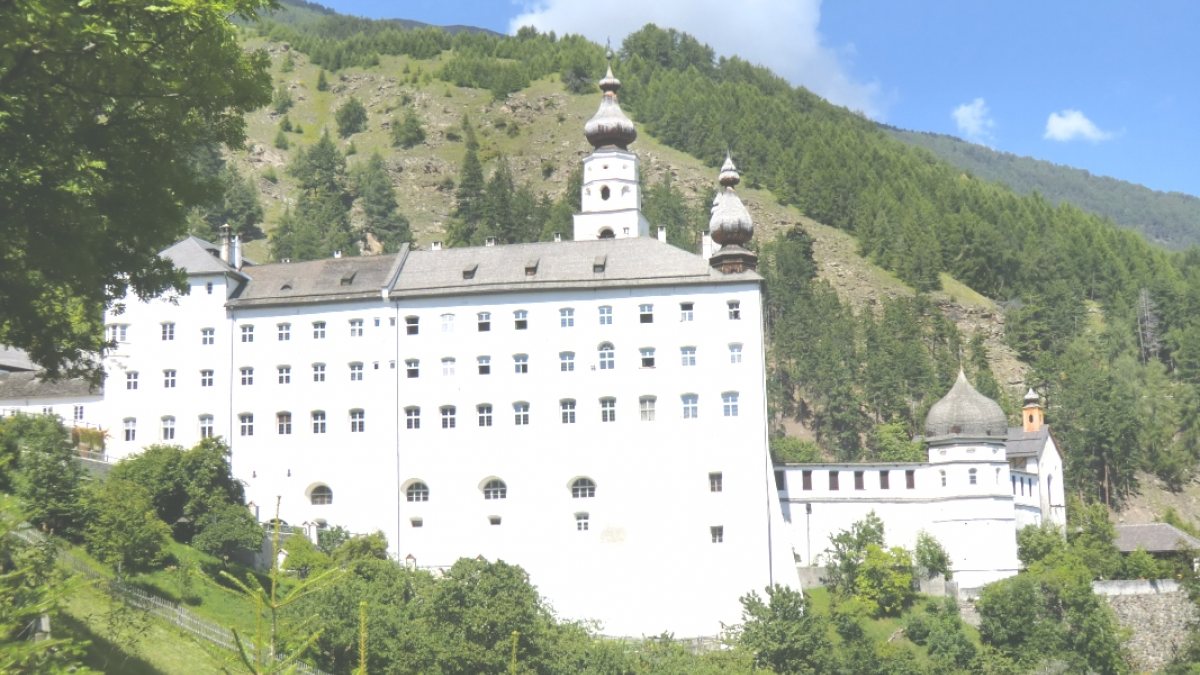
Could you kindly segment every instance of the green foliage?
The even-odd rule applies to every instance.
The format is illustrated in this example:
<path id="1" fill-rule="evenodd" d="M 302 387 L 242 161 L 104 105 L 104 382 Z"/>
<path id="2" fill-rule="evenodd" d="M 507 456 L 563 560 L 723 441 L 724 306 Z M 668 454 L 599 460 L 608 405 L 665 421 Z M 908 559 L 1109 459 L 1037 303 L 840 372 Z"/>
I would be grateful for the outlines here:
<path id="1" fill-rule="evenodd" d="M 1115 529 L 1110 520 L 1105 505 L 1097 503 L 1085 505 L 1077 500 L 1072 500 L 1068 507 L 1068 539 L 1072 553 L 1091 573 L 1093 579 L 1111 579 L 1119 576 L 1121 569 L 1121 556 L 1115 545 Z"/>
<path id="2" fill-rule="evenodd" d="M 784 437 L 770 438 L 770 450 L 773 461 L 787 463 L 813 463 L 822 461 L 820 449 L 814 442 L 786 436 Z"/>
<path id="3" fill-rule="evenodd" d="M 1170 576 L 1166 574 L 1155 558 L 1148 553 L 1143 547 L 1139 546 L 1136 550 L 1124 556 L 1122 563 L 1121 577 L 1127 579 L 1158 579 Z"/>
<path id="4" fill-rule="evenodd" d="M 288 139 L 282 128 L 277 133 L 274 140 L 274 146 L 278 149 L 283 150 L 287 150 L 290 146 Z"/>
<path id="5" fill-rule="evenodd" d="M 100 561 L 116 569 L 119 575 L 151 569 L 162 562 L 170 535 L 170 528 L 156 517 L 150 493 L 139 484 L 126 480 L 110 478 L 90 485 L 82 501 L 83 510 L 87 515 L 83 538 L 87 550 Z"/>
<path id="6" fill-rule="evenodd" d="M 1064 535 L 1054 524 L 1045 522 L 1040 525 L 1028 525 L 1017 531 L 1018 557 L 1022 564 L 1027 567 L 1035 563 L 1051 557 L 1060 555 L 1066 550 L 1066 541 Z"/>
<path id="7" fill-rule="evenodd" d="M 975 645 L 967 635 L 959 613 L 957 602 L 953 598 L 947 597 L 940 602 L 932 601 L 924 607 L 930 619 L 926 643 L 929 655 L 943 671 L 968 670 L 977 653 Z"/>
<path id="8" fill-rule="evenodd" d="M 198 521 L 199 532 L 191 542 L 194 547 L 212 555 L 227 559 L 240 552 L 257 552 L 263 546 L 263 529 L 254 517 L 245 506 L 231 503 L 217 505 Z"/>
<path id="9" fill-rule="evenodd" d="M 75 458 L 76 454 L 70 442 L 70 436 L 57 417 L 46 415 L 33 416 L 15 415 L 0 422 L 0 436 L 8 446 L 20 448 L 19 467 L 14 476 L 15 493 L 21 499 L 26 515 L 30 522 L 45 530 L 70 537 L 76 535 L 83 521 L 79 512 L 83 470 Z"/>
<path id="10" fill-rule="evenodd" d="M 341 526 L 335 526 L 327 528 L 318 529 L 318 549 L 327 554 L 331 554 L 339 546 L 346 541 L 351 538 L 351 533 L 345 528 Z"/>
<path id="11" fill-rule="evenodd" d="M 287 84 L 281 84 L 275 90 L 271 102 L 271 106 L 273 113 L 281 115 L 286 113 L 293 107 L 294 102 Z"/>
<path id="12" fill-rule="evenodd" d="M 227 163 L 220 172 L 222 191 L 220 198 L 211 203 L 197 207 L 192 211 L 191 228 L 192 233 L 203 238 L 214 240 L 219 235 L 220 227 L 227 224 L 246 241 L 263 237 L 260 225 L 263 220 L 264 212 L 257 187 L 249 177 L 244 177 L 234 165 Z M 277 138 L 282 137 L 286 143 L 286 137 L 280 133 Z"/>
<path id="13" fill-rule="evenodd" d="M 327 82 L 326 73 L 324 69 L 320 69 L 316 83 L 316 90 L 322 92 L 327 91 L 329 87 Z"/>
<path id="14" fill-rule="evenodd" d="M 908 426 L 901 422 L 875 425 L 868 443 L 868 447 L 872 456 L 883 462 L 922 462 L 927 460 L 928 456 L 921 442 L 913 439 L 909 433 Z"/>
<path id="15" fill-rule="evenodd" d="M 380 530 L 371 534 L 354 536 L 339 545 L 333 550 L 332 557 L 334 561 L 340 564 L 346 564 L 361 560 L 388 560 L 388 543 L 385 535 Z"/>
<path id="16" fill-rule="evenodd" d="M 295 211 L 286 214 L 271 236 L 271 252 L 274 259 L 309 260 L 327 257 L 338 251 L 345 255 L 357 255 L 359 251 L 357 239 L 350 226 L 349 209 L 352 199 L 347 187 L 345 158 L 325 131 L 314 146 L 297 151 L 287 170 L 296 179 L 301 191 Z"/>
<path id="17" fill-rule="evenodd" d="M 911 603 L 914 596 L 912 554 L 901 546 L 888 549 L 873 543 L 867 545 L 862 561 L 854 576 L 854 595 L 864 602 L 874 616 L 897 616 Z"/>
<path id="18" fill-rule="evenodd" d="M 706 226 L 708 224 L 689 222 L 694 209 L 687 203 L 682 193 L 676 188 L 670 171 L 665 171 L 662 176 L 661 180 L 643 191 L 642 211 L 650 223 L 652 228 L 667 227 L 667 242 L 685 250 L 692 250 L 694 243 L 694 232 L 696 227 Z"/>
<path id="19" fill-rule="evenodd" d="M 368 114 L 364 105 L 356 97 L 352 96 L 338 107 L 335 113 L 335 119 L 339 137 L 346 138 L 365 129 L 368 118 Z"/>
<path id="20" fill-rule="evenodd" d="M 295 64 L 292 52 L 290 50 L 285 53 L 284 58 L 281 63 L 281 72 L 286 73 L 293 72 Z"/>
<path id="21" fill-rule="evenodd" d="M 949 554 L 937 539 L 923 530 L 918 532 L 913 558 L 918 572 L 926 578 L 931 579 L 939 575 L 948 581 L 952 576 L 951 565 Z"/>
<path id="22" fill-rule="evenodd" d="M 857 578 L 870 545 L 881 549 L 884 545 L 884 524 L 872 510 L 863 520 L 853 523 L 850 528 L 830 536 L 830 547 L 825 550 L 826 566 L 826 584 L 832 591 L 842 596 L 848 596 L 854 593 L 857 587 Z"/>
<path id="23" fill-rule="evenodd" d="M 331 557 L 317 548 L 307 537 L 300 534 L 293 534 L 286 539 L 282 545 L 287 554 L 282 567 L 289 572 L 293 572 L 304 578 L 311 574 L 319 573 L 334 566 Z"/>
<path id="24" fill-rule="evenodd" d="M 834 660 L 834 651 L 828 639 L 829 625 L 825 618 L 812 611 L 807 597 L 802 592 L 776 585 L 765 588 L 766 600 L 753 591 L 741 598 L 743 624 L 737 636 L 738 646 L 754 654 L 754 666 L 780 673 L 806 673 L 829 672 L 829 666 Z"/>
<path id="25" fill-rule="evenodd" d="M 397 125 L 394 121 L 391 130 L 392 145 L 408 149 L 424 142 L 427 136 L 421 121 L 414 110 L 410 108 L 406 112 L 404 118 Z"/>
<path id="26" fill-rule="evenodd" d="M 358 197 L 365 218 L 364 230 L 373 235 L 382 246 L 385 253 L 392 253 L 398 250 L 403 243 L 412 242 L 412 233 L 407 218 L 399 212 L 395 193 L 383 159 L 378 153 L 373 153 L 367 162 L 358 165 L 353 173 L 354 189 Z"/>

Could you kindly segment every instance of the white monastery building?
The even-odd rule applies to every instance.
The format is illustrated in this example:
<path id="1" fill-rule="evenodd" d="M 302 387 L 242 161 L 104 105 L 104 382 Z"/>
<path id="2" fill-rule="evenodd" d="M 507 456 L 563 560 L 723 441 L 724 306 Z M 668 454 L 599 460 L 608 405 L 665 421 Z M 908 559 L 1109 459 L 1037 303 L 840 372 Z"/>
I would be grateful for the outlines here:
<path id="1" fill-rule="evenodd" d="M 423 250 L 406 246 L 393 255 L 257 265 L 243 264 L 236 236 L 217 246 L 191 236 L 161 253 L 188 274 L 189 294 L 146 301 L 132 297 L 106 314 L 109 349 L 103 395 L 41 382 L 21 371 L 0 378 L 0 411 L 46 412 L 111 431 L 107 454 L 117 460 L 154 443 L 190 444 L 219 435 L 232 447 L 232 465 L 261 521 L 272 518 L 277 497 L 284 521 L 384 531 L 397 559 L 419 567 L 446 568 L 459 558 L 481 556 L 521 565 L 561 617 L 598 620 L 610 635 L 711 635 L 740 620 L 739 596 L 772 583 L 799 586 L 796 564 L 811 564 L 834 533 L 873 510 L 884 520 L 890 544 L 912 546 L 919 529 L 931 532 L 951 551 L 960 583 L 972 587 L 1016 572 L 1016 527 L 1045 520 L 1063 524 L 1062 464 L 1033 394 L 1023 429 L 1009 430 L 1000 408 L 961 379 L 928 416 L 928 463 L 883 465 L 773 465 L 768 451 L 763 292 L 754 254 L 742 247 L 754 234 L 749 213 L 734 191 L 740 177 L 730 159 L 722 167 L 704 256 L 669 246 L 641 214 L 634 126 L 617 104 L 618 82 L 610 70 L 601 83 L 602 103 L 584 131 L 594 150 L 584 161 L 583 198 L 572 241 Z"/>

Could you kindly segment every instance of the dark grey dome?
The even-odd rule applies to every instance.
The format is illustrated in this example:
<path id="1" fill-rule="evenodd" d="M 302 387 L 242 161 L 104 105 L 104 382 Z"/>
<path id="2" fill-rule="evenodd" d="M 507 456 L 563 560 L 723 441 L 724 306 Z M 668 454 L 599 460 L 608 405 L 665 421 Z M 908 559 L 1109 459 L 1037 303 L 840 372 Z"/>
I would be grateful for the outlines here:
<path id="1" fill-rule="evenodd" d="M 1004 440 L 1007 436 L 1007 417 L 998 404 L 980 393 L 967 381 L 964 373 L 960 370 L 959 376 L 948 394 L 934 404 L 927 415 L 925 426 L 926 442 L 935 442 L 958 438 L 993 438 Z"/>

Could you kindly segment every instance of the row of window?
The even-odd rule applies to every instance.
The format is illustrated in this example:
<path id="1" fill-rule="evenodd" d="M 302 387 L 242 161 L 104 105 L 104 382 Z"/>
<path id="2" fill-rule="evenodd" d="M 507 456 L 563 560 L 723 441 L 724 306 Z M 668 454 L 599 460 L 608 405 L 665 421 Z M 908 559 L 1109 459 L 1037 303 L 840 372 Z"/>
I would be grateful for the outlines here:
<path id="1" fill-rule="evenodd" d="M 350 409 L 348 419 L 350 433 L 365 433 L 365 411 L 361 409 Z M 291 435 L 293 430 L 293 420 L 291 412 L 276 412 L 276 432 L 281 435 Z M 253 436 L 255 431 L 255 417 L 253 413 L 242 413 L 238 415 L 239 428 L 239 436 Z M 160 440 L 171 440 L 175 439 L 176 421 L 175 416 L 165 416 L 160 419 Z M 311 411 L 310 418 L 312 433 L 322 434 L 327 432 L 327 416 L 325 411 Z M 201 414 L 198 419 L 201 439 L 214 436 L 214 417 L 209 414 Z M 123 439 L 128 442 L 137 441 L 137 418 L 130 417 L 123 420 Z"/>
<path id="2" fill-rule="evenodd" d="M 867 470 L 854 470 L 853 474 L 854 490 L 865 490 L 865 477 Z M 835 491 L 840 489 L 840 472 L 832 469 L 828 474 L 828 490 Z M 879 489 L 890 490 L 890 470 L 877 470 Z M 801 489 L 807 491 L 813 489 L 812 475 L 813 471 L 804 469 L 801 473 Z M 905 470 L 905 489 L 915 489 L 915 470 Z M 783 472 L 777 472 L 777 488 L 786 490 L 786 486 L 782 481 Z M 945 485 L 945 478 L 943 473 L 943 485 Z"/>
<path id="3" fill-rule="evenodd" d="M 617 399 L 613 397 L 603 397 L 598 400 L 599 419 L 603 424 L 617 421 Z M 699 395 L 689 392 L 680 396 L 682 415 L 683 419 L 695 419 L 699 417 Z M 730 391 L 721 393 L 721 411 L 723 417 L 739 417 L 739 393 Z M 641 421 L 648 422 L 655 421 L 657 412 L 657 396 L 647 395 L 639 398 L 639 416 Z M 576 424 L 578 403 L 575 399 L 566 398 L 559 401 L 559 418 L 562 424 Z M 530 403 L 519 401 L 512 404 L 514 426 L 523 426 L 531 424 Z M 457 427 L 458 410 L 456 406 L 447 405 L 439 407 L 441 429 L 452 429 Z M 494 407 L 489 402 L 476 405 L 476 420 L 479 427 L 493 427 Z M 409 406 L 404 408 L 407 430 L 421 429 L 422 410 L 419 406 Z"/>
<path id="4" fill-rule="evenodd" d="M 110 324 L 106 328 L 109 342 L 126 342 L 128 324 Z M 575 326 L 575 308 L 565 307 L 558 310 L 560 327 L 568 328 Z M 695 302 L 680 302 L 679 307 L 679 321 L 684 322 L 693 322 L 695 314 Z M 492 326 L 492 313 L 484 311 L 476 313 L 476 331 L 489 332 Z M 515 330 L 525 330 L 529 328 L 528 310 L 513 310 L 513 325 Z M 653 323 L 655 315 L 653 303 L 639 304 L 639 323 Z M 290 341 L 292 336 L 292 324 L 287 322 L 276 323 L 276 341 Z M 176 323 L 163 321 L 160 325 L 161 341 L 175 341 Z M 598 307 L 598 320 L 600 325 L 611 325 L 613 321 L 613 307 L 608 305 Z M 362 337 L 364 333 L 364 318 L 348 319 L 350 337 Z M 244 343 L 255 342 L 255 326 L 251 324 L 240 324 L 240 340 Z M 420 330 L 420 317 L 411 315 L 405 317 L 406 335 L 417 335 Z M 727 317 L 731 320 L 741 320 L 740 300 L 727 301 Z M 312 339 L 326 339 L 327 325 L 326 321 L 314 321 L 312 325 Z M 454 332 L 455 314 L 445 313 L 440 316 L 442 333 Z M 201 328 L 202 345 L 210 345 L 215 343 L 215 328 Z M 374 326 L 381 326 L 381 318 L 374 317 Z M 389 324 L 395 327 L 396 319 L 389 316 Z"/>
<path id="5" fill-rule="evenodd" d="M 583 476 L 573 481 L 569 488 L 573 499 L 587 499 L 596 497 L 597 486 L 594 480 Z M 405 489 L 406 501 L 411 502 L 430 502 L 430 487 L 422 480 L 413 480 Z M 504 481 L 498 478 L 487 481 L 481 489 L 485 500 L 500 499 L 506 499 L 508 495 L 507 487 Z M 723 474 L 719 472 L 709 472 L 708 477 L 710 492 L 723 492 Z"/>

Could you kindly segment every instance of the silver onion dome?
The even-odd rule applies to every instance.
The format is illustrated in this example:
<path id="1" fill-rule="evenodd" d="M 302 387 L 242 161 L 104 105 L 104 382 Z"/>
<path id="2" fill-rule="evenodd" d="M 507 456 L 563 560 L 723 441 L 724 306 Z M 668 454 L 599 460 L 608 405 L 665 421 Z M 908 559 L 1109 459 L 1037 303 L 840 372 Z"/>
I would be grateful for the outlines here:
<path id="1" fill-rule="evenodd" d="M 598 82 L 603 95 L 598 111 L 586 122 L 584 130 L 585 136 L 593 148 L 614 147 L 625 149 L 637 138 L 637 131 L 632 122 L 621 110 L 618 100 L 617 93 L 621 86 L 620 82 L 613 74 L 610 64 L 604 77 Z"/>
<path id="2" fill-rule="evenodd" d="M 715 242 L 723 246 L 730 245 L 740 246 L 750 241 L 753 236 L 753 224 L 749 212 L 736 193 L 734 188 L 740 181 L 740 175 L 728 153 L 717 178 L 722 186 L 713 202 L 709 227 L 710 235 Z"/>
<path id="3" fill-rule="evenodd" d="M 925 436 L 928 443 L 959 438 L 985 439 L 996 438 L 1002 440 L 1006 438 L 1008 429 L 1007 418 L 999 404 L 977 391 L 968 381 L 961 369 L 957 379 L 949 392 L 932 406 L 925 421 Z"/>

